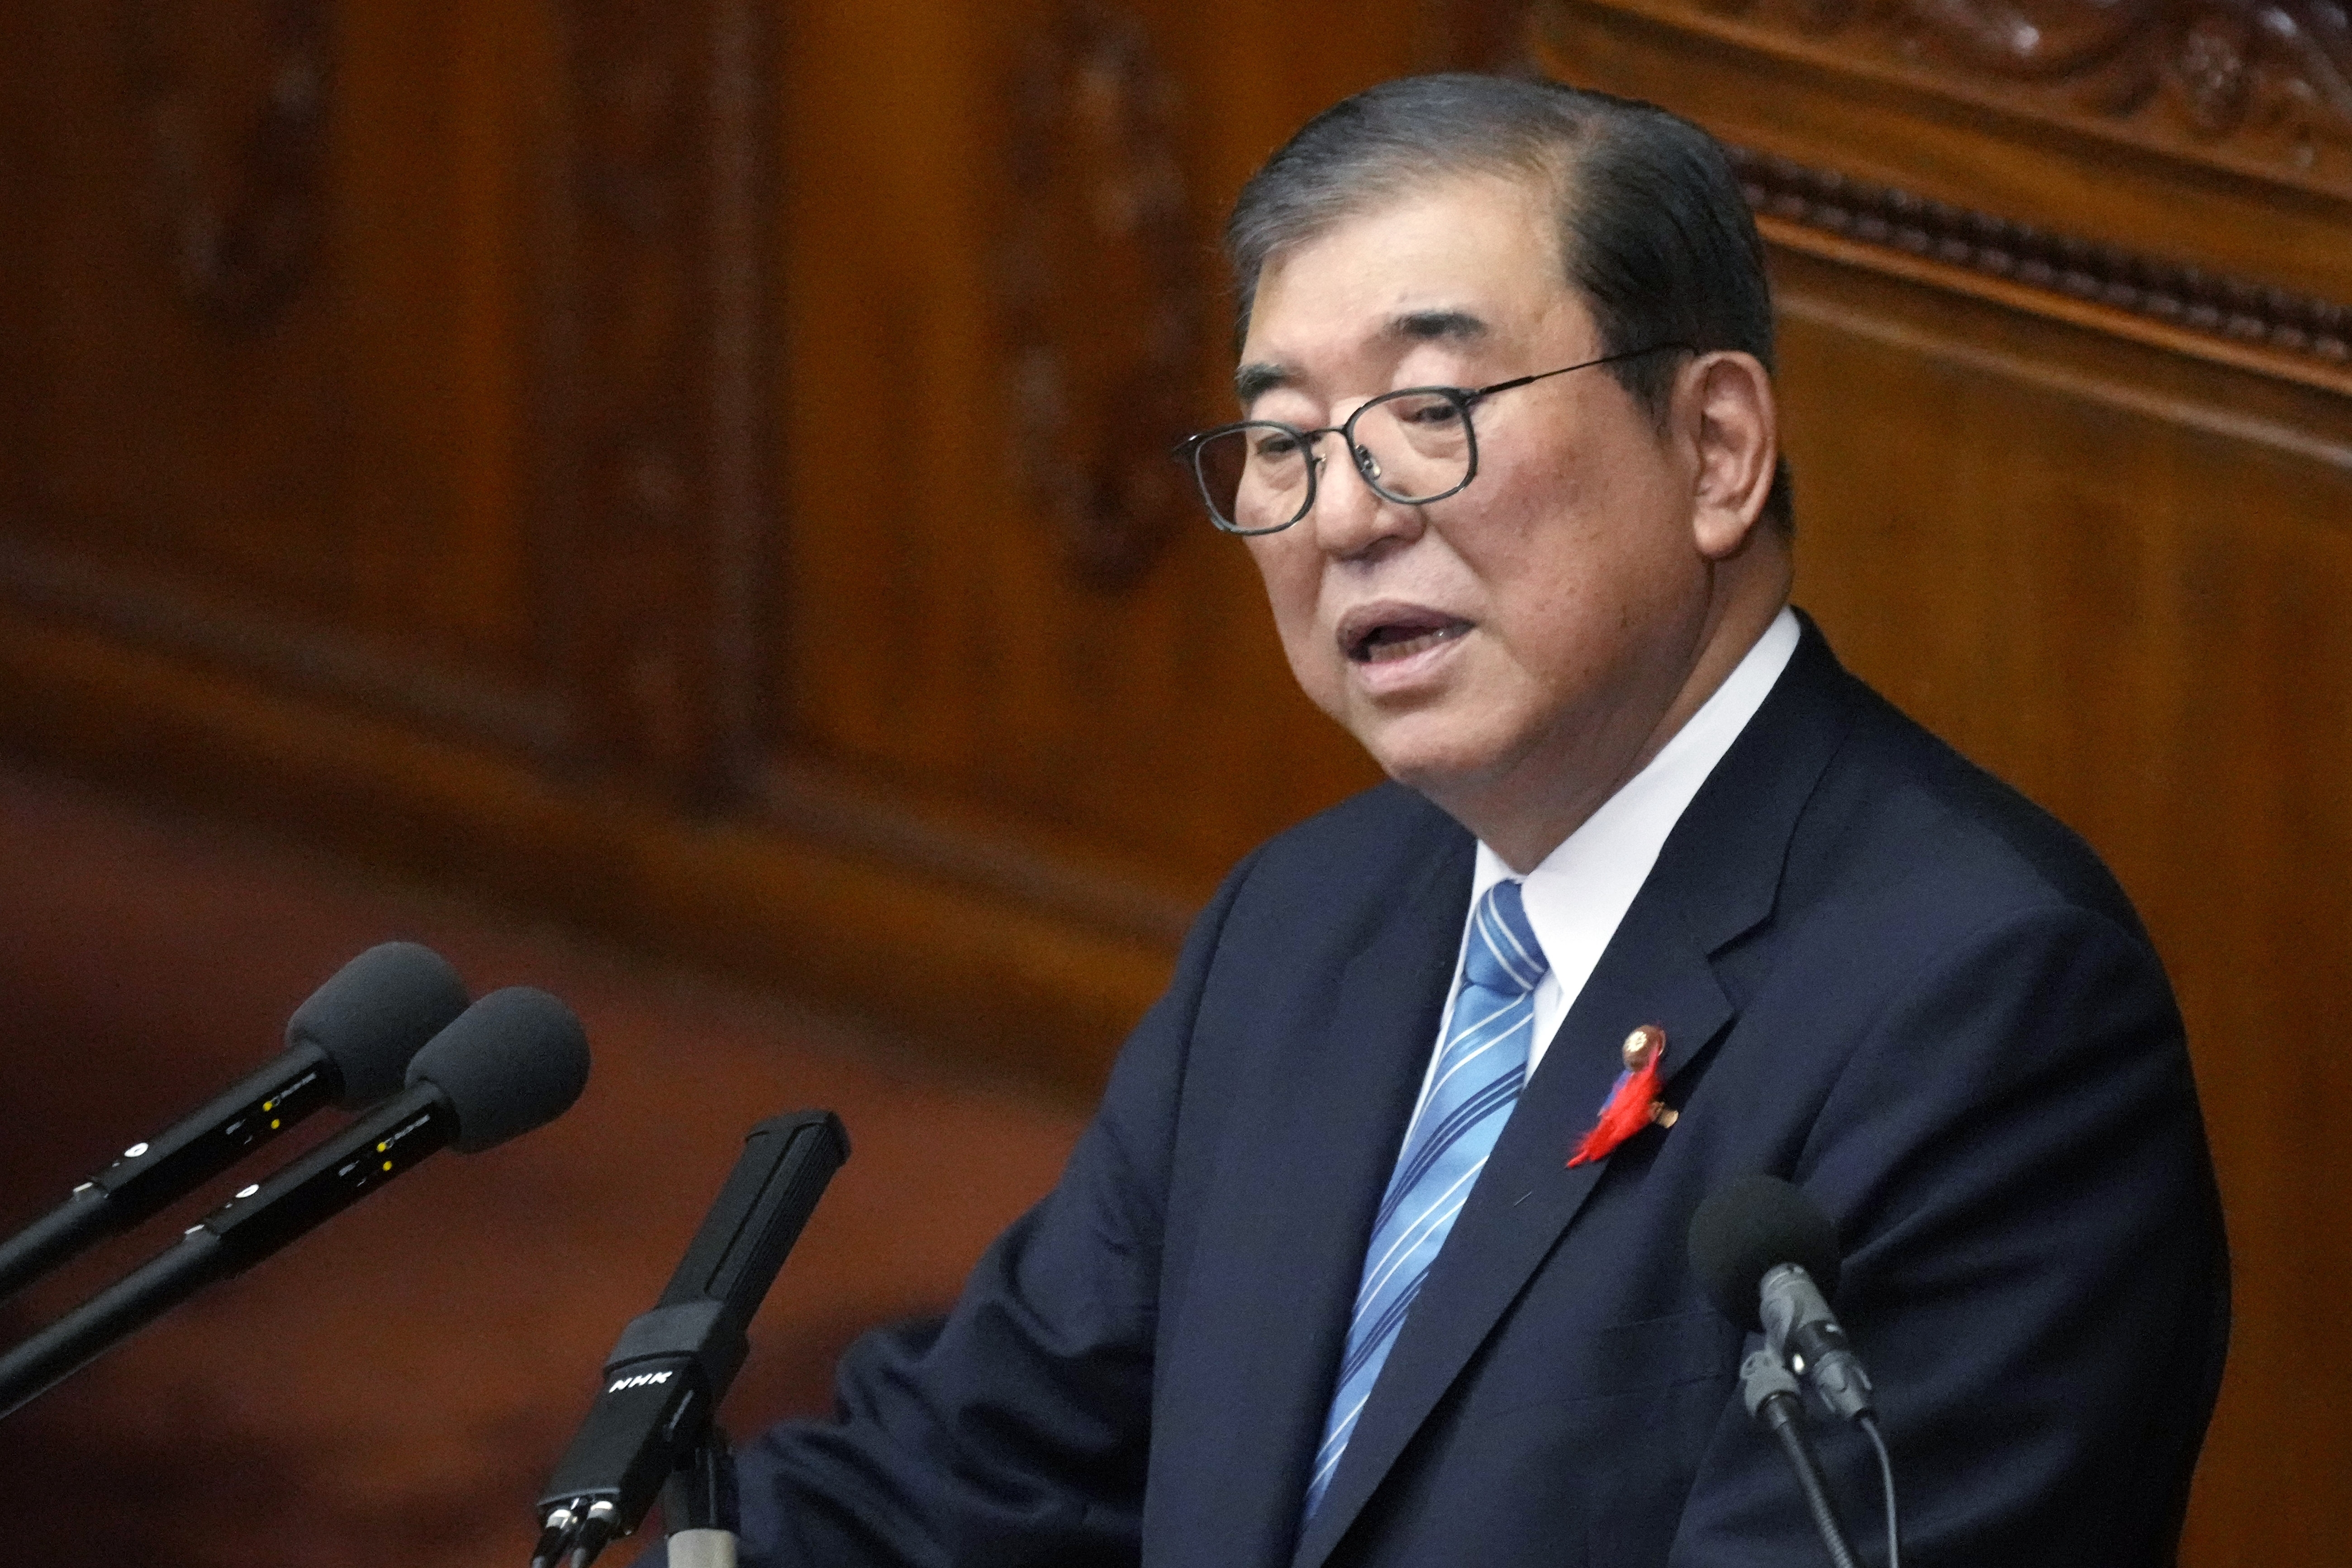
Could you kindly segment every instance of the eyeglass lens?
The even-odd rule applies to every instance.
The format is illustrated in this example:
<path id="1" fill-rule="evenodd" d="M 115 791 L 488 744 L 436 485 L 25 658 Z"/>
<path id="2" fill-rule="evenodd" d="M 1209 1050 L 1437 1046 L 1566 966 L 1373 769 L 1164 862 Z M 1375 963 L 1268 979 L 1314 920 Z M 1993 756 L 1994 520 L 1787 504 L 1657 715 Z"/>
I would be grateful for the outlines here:
<path id="1" fill-rule="evenodd" d="M 1351 422 L 1354 461 L 1362 479 L 1387 500 L 1409 503 L 1433 499 L 1460 488 L 1469 479 L 1472 445 L 1466 413 L 1455 398 L 1436 392 L 1409 391 L 1384 395 L 1362 406 Z M 1312 447 L 1292 426 L 1249 422 L 1202 440 L 1195 453 L 1195 467 L 1206 500 L 1219 520 L 1237 531 L 1253 531 L 1284 527 L 1304 515 L 1309 501 Z"/>

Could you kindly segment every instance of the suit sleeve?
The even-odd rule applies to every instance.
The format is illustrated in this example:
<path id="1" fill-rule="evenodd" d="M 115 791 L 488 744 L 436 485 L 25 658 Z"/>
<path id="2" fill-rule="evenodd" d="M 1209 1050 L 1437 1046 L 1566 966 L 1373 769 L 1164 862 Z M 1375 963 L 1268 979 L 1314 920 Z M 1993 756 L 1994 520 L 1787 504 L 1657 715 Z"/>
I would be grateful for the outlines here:
<path id="1" fill-rule="evenodd" d="M 1794 1153 L 1792 1177 L 1837 1220 L 1846 1263 L 1834 1305 L 1874 1379 L 1902 1504 L 1906 1563 L 2142 1568 L 2170 1563 L 2189 1479 L 2216 1388 L 2227 1329 L 2227 1270 L 2216 1194 L 2180 1025 L 2156 957 L 2139 935 L 2082 908 L 2055 906 L 2000 919 L 1892 984 Z M 1823 1559 L 1780 1452 L 1734 1397 L 1704 1458 L 1668 1560 L 1678 1568 L 1816 1564 Z M 1861 1433 L 1817 1415 L 1812 1423 L 1848 1531 L 1865 1562 L 1885 1560 L 1877 1468 Z"/>
<path id="2" fill-rule="evenodd" d="M 1171 986 L 1125 1043 L 1098 1110 L 1054 1190 L 991 1247 L 947 1318 L 866 1335 L 843 1359 L 833 1420 L 775 1426 L 738 1456 L 743 1502 L 742 1560 L 755 1568 L 872 1568 L 1131 1563 L 1137 1559 L 1150 1415 L 1163 1207 L 1177 1100 L 1194 1011 L 1225 915 L 1252 863 L 1244 860 L 1193 926 Z M 657 1546 L 643 1563 L 666 1562 Z"/>

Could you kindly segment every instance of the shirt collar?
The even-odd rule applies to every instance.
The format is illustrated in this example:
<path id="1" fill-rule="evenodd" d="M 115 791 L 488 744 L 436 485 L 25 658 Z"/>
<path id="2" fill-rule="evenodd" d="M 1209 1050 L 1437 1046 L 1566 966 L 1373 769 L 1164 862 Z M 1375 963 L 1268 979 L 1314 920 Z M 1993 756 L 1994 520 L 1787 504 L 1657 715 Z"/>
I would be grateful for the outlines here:
<path id="1" fill-rule="evenodd" d="M 1800 626 L 1793 611 L 1785 605 L 1733 670 L 1655 756 L 1522 879 L 1525 910 L 1566 997 L 1579 994 L 1683 812 L 1763 702 L 1800 644 Z M 1471 906 L 1496 882 L 1516 874 L 1482 841 L 1477 847 Z"/>

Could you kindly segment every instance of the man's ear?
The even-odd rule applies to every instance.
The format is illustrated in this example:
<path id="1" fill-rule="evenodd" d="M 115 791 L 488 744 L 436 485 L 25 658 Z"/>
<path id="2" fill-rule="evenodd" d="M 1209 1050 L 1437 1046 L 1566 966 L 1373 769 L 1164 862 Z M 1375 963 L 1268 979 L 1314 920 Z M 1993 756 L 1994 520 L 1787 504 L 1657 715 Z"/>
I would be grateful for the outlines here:
<path id="1" fill-rule="evenodd" d="M 1777 409 L 1769 377 L 1758 358 L 1741 352 L 1721 351 L 1704 354 L 1685 367 L 1676 390 L 1683 426 L 1693 437 L 1696 460 L 1694 477 L 1694 535 L 1701 553 L 1710 560 L 1726 560 L 1743 548 L 1754 529 L 1772 484 L 1778 455 Z"/>

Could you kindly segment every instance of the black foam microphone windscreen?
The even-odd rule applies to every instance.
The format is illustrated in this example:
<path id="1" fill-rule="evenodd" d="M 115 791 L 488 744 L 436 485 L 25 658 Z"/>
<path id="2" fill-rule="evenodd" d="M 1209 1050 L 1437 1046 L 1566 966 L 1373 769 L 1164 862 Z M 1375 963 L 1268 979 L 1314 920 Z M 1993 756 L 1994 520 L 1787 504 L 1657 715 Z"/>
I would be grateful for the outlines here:
<path id="1" fill-rule="evenodd" d="M 1795 1264 L 1806 1270 L 1824 1296 L 1834 1293 L 1840 1271 L 1840 1254 L 1834 1225 L 1797 1186 L 1777 1177 L 1759 1173 L 1736 1178 L 1701 1202 L 1690 1223 L 1686 1243 L 1692 1268 L 1713 1301 L 1725 1316 L 1754 1331 L 1761 1331 L 1760 1287 L 1764 1275 L 1780 1265 Z"/>
<path id="2" fill-rule="evenodd" d="M 161 1132 L 131 1144 L 109 1166 L 75 1188 L 62 1204 L 0 1244 L 0 1300 L 66 1262 L 100 1238 L 142 1223 L 329 1103 L 361 1111 L 399 1091 L 407 1066 L 420 1046 L 467 1009 L 467 994 L 456 971 L 433 951 L 413 943 L 389 942 L 370 949 L 341 967 L 293 1012 L 286 1027 L 286 1051 Z"/>
<path id="3" fill-rule="evenodd" d="M 518 985 L 486 995 L 417 1051 L 406 1068 L 409 1086 L 429 1084 L 442 1092 L 457 1122 L 448 1144 L 463 1153 L 486 1150 L 545 1123 L 567 1110 L 583 1090 L 590 1069 L 590 1052 L 583 1030 L 570 1008 L 548 992 Z"/>
<path id="4" fill-rule="evenodd" d="M 446 1146 L 475 1152 L 551 1121 L 575 1101 L 584 1087 L 590 1062 L 584 1033 L 570 1009 L 546 992 L 514 987 L 482 998 L 416 1051 L 407 1074 L 408 1086 L 263 1181 L 248 1186 L 181 1237 L 177 1244 L 0 1357 L 0 1416 L 16 1409 L 206 1285 L 250 1268 Z"/>
<path id="5" fill-rule="evenodd" d="M 420 1046 L 466 1010 L 469 998 L 456 969 L 432 950 L 413 942 L 393 942 L 373 946 L 347 963 L 292 1012 L 284 1031 L 288 1049 L 313 1047 L 333 1066 L 341 1081 L 336 1103 L 344 1110 L 362 1110 L 402 1088 L 407 1067 Z"/>

